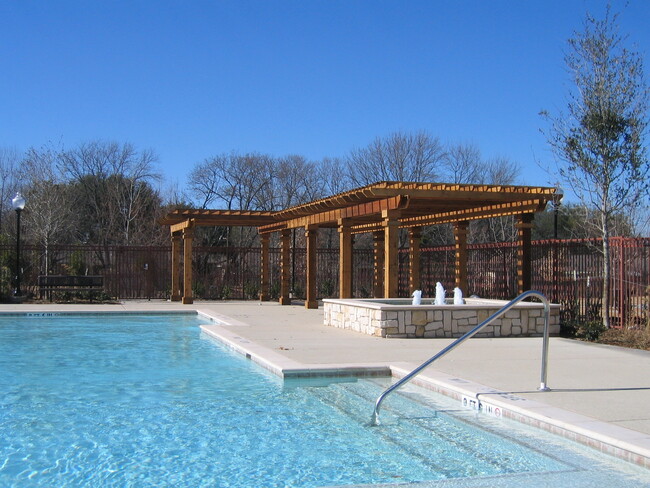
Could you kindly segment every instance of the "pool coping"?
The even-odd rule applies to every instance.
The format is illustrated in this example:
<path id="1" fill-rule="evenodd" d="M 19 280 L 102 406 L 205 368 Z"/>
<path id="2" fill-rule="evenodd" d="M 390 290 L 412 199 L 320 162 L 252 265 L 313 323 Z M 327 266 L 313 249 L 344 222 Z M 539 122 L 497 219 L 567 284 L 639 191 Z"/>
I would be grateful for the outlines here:
<path id="1" fill-rule="evenodd" d="M 418 305 L 413 305 L 411 299 L 401 298 L 390 299 L 372 298 L 327 298 L 322 300 L 323 303 L 328 303 L 354 306 L 376 310 L 394 311 L 409 310 L 416 308 L 418 310 L 463 310 L 468 308 L 498 310 L 510 302 L 508 300 L 476 298 L 469 297 L 462 299 L 466 302 L 462 304 L 456 304 L 448 301 L 443 304 L 437 305 L 429 298 L 423 299 L 422 303 Z M 542 302 L 518 302 L 516 307 L 524 309 L 539 309 L 543 308 Z M 550 305 L 552 309 L 559 309 L 561 305 L 553 303 Z"/>
<path id="2" fill-rule="evenodd" d="M 487 415 L 512 419 L 579 443 L 601 452 L 645 468 L 650 469 L 650 435 L 615 425 L 538 401 L 521 397 L 516 394 L 535 393 L 531 391 L 508 392 L 499 390 L 435 370 L 429 370 L 413 379 L 413 384 L 458 400 L 460 402 L 473 403 L 473 407 Z M 249 325 L 210 311 L 198 311 L 202 315 L 211 318 L 218 323 L 201 325 L 203 333 L 282 378 L 302 378 L 330 376 L 339 377 L 349 376 L 358 377 L 380 376 L 402 378 L 418 365 L 409 362 L 374 363 L 303 364 L 246 338 L 224 327 Z"/>

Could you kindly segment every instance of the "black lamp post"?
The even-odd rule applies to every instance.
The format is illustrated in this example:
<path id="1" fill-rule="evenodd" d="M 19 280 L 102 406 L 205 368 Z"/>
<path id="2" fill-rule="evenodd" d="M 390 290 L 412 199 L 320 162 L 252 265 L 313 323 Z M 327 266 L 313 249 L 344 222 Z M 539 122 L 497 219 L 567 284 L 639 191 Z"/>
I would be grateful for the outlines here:
<path id="1" fill-rule="evenodd" d="M 564 197 L 563 190 L 559 187 L 554 195 L 553 201 L 554 219 L 554 239 L 558 240 L 558 216 L 559 208 Z"/>
<path id="2" fill-rule="evenodd" d="M 14 291 L 14 297 L 21 297 L 22 293 L 20 287 L 21 278 L 20 259 L 20 220 L 21 212 L 25 206 L 25 199 L 18 191 L 16 195 L 12 200 L 12 205 L 16 212 L 16 220 L 17 224 L 16 237 L 16 287 Z"/>
<path id="3" fill-rule="evenodd" d="M 557 303 L 559 300 L 559 281 L 561 274 L 559 269 L 558 248 L 558 218 L 559 208 L 564 197 L 563 190 L 558 187 L 553 197 L 554 225 L 553 259 L 553 276 L 552 295 L 551 299 Z"/>

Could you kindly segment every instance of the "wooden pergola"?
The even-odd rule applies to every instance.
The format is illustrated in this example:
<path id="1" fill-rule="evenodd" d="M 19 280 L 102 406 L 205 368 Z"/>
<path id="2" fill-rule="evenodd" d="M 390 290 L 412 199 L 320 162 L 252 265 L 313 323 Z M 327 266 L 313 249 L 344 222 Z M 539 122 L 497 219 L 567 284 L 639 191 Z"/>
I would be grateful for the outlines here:
<path id="1" fill-rule="evenodd" d="M 261 238 L 261 300 L 269 300 L 269 238 L 272 233 L 279 232 L 281 245 L 281 275 L 280 304 L 290 304 L 290 238 L 292 229 L 303 228 L 305 232 L 307 252 L 306 263 L 306 308 L 317 308 L 316 281 L 316 237 L 319 228 L 337 228 L 339 235 L 339 298 L 350 298 L 352 293 L 352 262 L 353 234 L 372 233 L 374 250 L 374 272 L 373 295 L 378 298 L 396 297 L 398 286 L 398 232 L 401 227 L 407 229 L 409 236 L 410 290 L 418 289 L 420 282 L 420 246 L 421 226 L 453 223 L 455 246 L 455 286 L 467 291 L 467 228 L 471 220 L 514 215 L 516 219 L 518 254 L 517 266 L 518 288 L 520 292 L 530 289 L 531 279 L 530 249 L 532 220 L 535 212 L 543 211 L 547 203 L 555 198 L 556 188 L 545 187 L 511 186 L 394 182 L 380 182 L 322 199 L 274 212 L 213 210 L 177 210 L 168 214 L 160 223 L 170 225 L 172 240 L 172 301 L 192 302 L 192 247 L 193 231 L 196 226 L 256 226 Z M 182 296 L 180 274 L 181 240 L 184 266 Z"/>

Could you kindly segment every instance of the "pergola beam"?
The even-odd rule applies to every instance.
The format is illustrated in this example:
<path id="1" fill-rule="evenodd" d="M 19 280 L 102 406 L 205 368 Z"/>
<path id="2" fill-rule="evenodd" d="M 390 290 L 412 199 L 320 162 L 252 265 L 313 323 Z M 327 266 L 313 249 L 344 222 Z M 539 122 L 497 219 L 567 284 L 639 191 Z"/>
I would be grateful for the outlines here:
<path id="1" fill-rule="evenodd" d="M 282 223 L 282 228 L 293 228 L 328 225 L 333 226 L 341 219 L 345 219 L 353 226 L 355 220 L 371 218 L 376 215 L 380 215 L 383 210 L 394 210 L 408 207 L 408 198 L 402 195 L 399 195 L 388 198 L 359 204 L 333 210 L 330 210 L 287 220 Z M 270 225 L 260 226 L 258 230 L 261 233 L 273 232 L 278 230 L 279 224 L 268 224 Z"/>
<path id="2" fill-rule="evenodd" d="M 169 213 L 160 220 L 160 224 L 173 226 L 181 224 L 176 230 L 182 230 L 182 224 L 190 219 L 194 220 L 196 226 L 256 226 L 268 224 L 276 221 L 274 216 L 274 212 L 262 211 L 220 210 L 194 209 L 185 209 L 183 210 L 175 210 Z"/>
<path id="3" fill-rule="evenodd" d="M 184 230 L 193 226 L 193 222 L 190 218 L 188 220 L 174 224 L 170 226 L 170 231 L 172 235 L 182 233 Z"/>
<path id="4" fill-rule="evenodd" d="M 541 211 L 545 208 L 546 201 L 525 201 L 508 204 L 493 205 L 477 208 L 466 209 L 412 217 L 403 216 L 400 220 L 400 228 L 405 228 L 452 223 L 464 220 L 474 220 L 514 215 L 519 215 L 523 213 L 533 213 Z M 382 228 L 382 222 L 375 222 L 367 224 L 361 224 L 353 226 L 352 233 L 358 233 L 371 232 Z M 408 215 L 411 211 L 411 204 L 404 213 Z"/>

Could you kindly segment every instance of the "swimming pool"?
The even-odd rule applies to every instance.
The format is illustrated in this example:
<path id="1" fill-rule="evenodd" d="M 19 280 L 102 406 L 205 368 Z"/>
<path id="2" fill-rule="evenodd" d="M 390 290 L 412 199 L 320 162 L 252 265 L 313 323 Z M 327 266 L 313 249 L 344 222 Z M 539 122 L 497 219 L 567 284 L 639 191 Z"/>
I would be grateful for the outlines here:
<path id="1" fill-rule="evenodd" d="M 368 427 L 373 401 L 390 380 L 293 380 L 283 381 L 201 335 L 198 325 L 207 321 L 195 315 L 145 315 L 133 314 L 41 317 L 0 317 L 0 486 L 160 486 L 305 487 L 371 484 L 412 483 L 416 486 L 519 486 L 525 480 L 526 486 L 650 486 L 650 475 L 644 470 L 615 461 L 507 421 L 482 417 L 477 428 L 474 412 L 462 410 L 456 402 L 413 389 L 391 398 L 382 411 L 382 427 Z"/>

